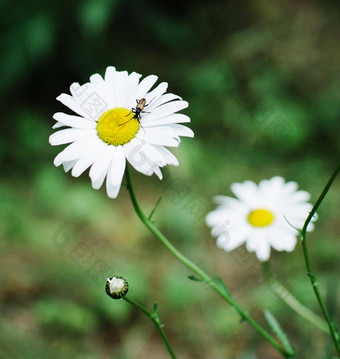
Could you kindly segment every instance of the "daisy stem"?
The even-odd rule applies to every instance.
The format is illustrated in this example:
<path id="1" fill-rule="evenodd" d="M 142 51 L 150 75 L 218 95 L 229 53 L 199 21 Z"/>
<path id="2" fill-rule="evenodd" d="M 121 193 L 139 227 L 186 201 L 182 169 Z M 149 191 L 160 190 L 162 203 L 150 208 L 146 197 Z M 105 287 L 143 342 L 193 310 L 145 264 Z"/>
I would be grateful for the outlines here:
<path id="1" fill-rule="evenodd" d="M 152 313 L 145 307 L 131 299 L 126 296 L 123 299 L 137 308 L 146 314 L 151 320 L 155 325 L 160 334 L 163 341 L 172 359 L 177 359 L 171 346 L 168 340 L 162 327 L 164 327 L 163 326 L 160 321 L 159 317 L 155 309 L 153 313 Z"/>
<path id="2" fill-rule="evenodd" d="M 306 234 L 308 225 L 309 224 L 326 195 L 340 171 L 340 164 L 335 170 L 327 183 L 318 199 L 315 204 L 306 220 L 302 229 L 300 233 L 303 252 L 308 276 L 310 280 L 311 284 L 319 305 L 324 316 L 328 324 L 329 330 L 337 352 L 340 356 L 340 346 L 339 333 L 336 328 L 336 323 L 333 322 L 323 301 L 320 292 L 318 288 L 318 283 L 316 277 L 312 271 L 307 244 Z"/>
<path id="3" fill-rule="evenodd" d="M 286 358 L 293 358 L 294 354 L 293 352 L 287 352 L 273 336 L 271 335 L 247 313 L 248 312 L 240 308 L 235 301 L 227 291 L 220 287 L 217 282 L 212 279 L 205 271 L 186 257 L 178 250 L 173 245 L 144 213 L 139 205 L 134 188 L 129 165 L 126 168 L 127 189 L 128 189 L 133 206 L 138 216 L 145 225 L 166 248 L 180 261 L 200 277 L 200 280 L 208 285 L 221 297 L 233 307 L 240 316 L 242 320 L 246 321 L 279 352 Z"/>
<path id="4" fill-rule="evenodd" d="M 326 321 L 314 313 L 305 306 L 291 294 L 287 288 L 278 280 L 271 270 L 271 267 L 269 261 L 262 263 L 262 267 L 264 275 L 268 283 L 270 289 L 279 297 L 293 310 L 302 317 L 310 322 L 324 332 L 329 333 L 328 325 Z"/>

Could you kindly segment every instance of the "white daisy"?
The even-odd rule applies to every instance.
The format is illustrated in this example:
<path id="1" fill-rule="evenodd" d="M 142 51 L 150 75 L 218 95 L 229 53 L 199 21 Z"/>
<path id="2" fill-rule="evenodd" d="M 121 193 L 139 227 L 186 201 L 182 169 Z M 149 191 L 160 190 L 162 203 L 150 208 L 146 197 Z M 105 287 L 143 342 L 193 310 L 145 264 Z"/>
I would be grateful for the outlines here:
<path id="1" fill-rule="evenodd" d="M 213 199 L 219 206 L 207 215 L 206 222 L 212 229 L 211 234 L 217 238 L 217 246 L 229 252 L 244 243 L 248 251 L 255 252 L 260 261 L 267 261 L 270 256 L 270 246 L 279 251 L 292 251 L 295 247 L 298 233 L 292 226 L 301 229 L 313 206 L 307 202 L 310 198 L 310 193 L 303 191 L 297 191 L 298 186 L 296 182 L 285 182 L 282 177 L 274 177 L 268 180 L 263 180 L 257 185 L 251 181 L 246 181 L 242 183 L 235 183 L 231 185 L 231 190 L 237 198 L 222 196 L 217 196 Z M 308 227 L 309 231 L 313 230 L 314 226 L 311 222 Z"/>
<path id="2" fill-rule="evenodd" d="M 176 157 L 163 146 L 176 147 L 180 144 L 180 136 L 194 137 L 193 131 L 180 123 L 190 122 L 190 118 L 183 114 L 175 113 L 187 107 L 188 103 L 176 95 L 166 92 L 168 84 L 163 82 L 150 91 L 159 77 L 153 75 L 147 76 L 140 82 L 141 75 L 134 72 L 129 75 L 126 71 L 118 71 L 113 67 L 107 67 L 104 79 L 97 73 L 90 77 L 90 82 L 81 86 L 77 83 L 73 83 L 70 88 L 71 95 L 61 94 L 57 99 L 78 115 L 71 115 L 60 112 L 54 114 L 53 118 L 58 122 L 52 128 L 69 127 L 51 135 L 49 139 L 51 145 L 71 144 L 56 156 L 54 162 L 56 166 L 63 165 L 66 172 L 72 169 L 72 176 L 77 177 L 90 167 L 89 175 L 94 189 L 100 189 L 106 177 L 106 185 L 107 193 L 110 198 L 117 197 L 125 170 L 126 160 L 138 171 L 149 176 L 154 173 L 162 180 L 162 174 L 160 168 L 166 165 L 179 165 Z"/>

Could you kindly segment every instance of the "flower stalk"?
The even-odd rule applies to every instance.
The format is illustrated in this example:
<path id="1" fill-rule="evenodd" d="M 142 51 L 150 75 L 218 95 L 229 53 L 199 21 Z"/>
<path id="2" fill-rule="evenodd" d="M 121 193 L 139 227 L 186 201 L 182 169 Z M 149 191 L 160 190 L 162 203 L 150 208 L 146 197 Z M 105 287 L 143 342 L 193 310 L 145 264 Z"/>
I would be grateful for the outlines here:
<path id="1" fill-rule="evenodd" d="M 159 317 L 157 313 L 157 307 L 155 304 L 153 313 L 152 313 L 145 307 L 131 299 L 126 296 L 123 299 L 140 310 L 150 318 L 150 319 L 155 325 L 172 359 L 177 359 L 171 346 L 167 338 L 163 329 L 163 326 L 160 321 Z"/>
<path id="2" fill-rule="evenodd" d="M 225 290 L 202 269 L 181 253 L 164 235 L 143 212 L 138 202 L 132 180 L 131 172 L 129 166 L 126 166 L 126 172 L 127 186 L 133 206 L 138 216 L 144 224 L 155 236 L 171 253 L 173 255 L 188 268 L 198 275 L 200 280 L 209 286 L 221 297 L 234 308 L 241 318 L 241 319 L 246 321 L 280 353 L 286 358 L 293 358 L 294 354 L 293 352 L 287 352 L 273 336 L 271 335 L 259 324 L 244 310 L 240 308 L 230 294 Z"/>
<path id="3" fill-rule="evenodd" d="M 325 333 L 329 334 L 328 323 L 320 317 L 314 313 L 300 302 L 282 283 L 278 280 L 271 270 L 269 261 L 262 263 L 262 267 L 264 275 L 268 283 L 270 289 L 279 297 L 293 310 L 299 315 L 314 325 Z"/>
<path id="4" fill-rule="evenodd" d="M 334 343 L 335 349 L 340 357 L 340 342 L 339 333 L 329 314 L 325 304 L 321 296 L 320 292 L 318 288 L 318 282 L 316 277 L 312 270 L 307 244 L 307 240 L 306 236 L 308 224 L 309 224 L 325 197 L 333 183 L 340 171 L 340 164 L 335 170 L 327 183 L 318 199 L 312 209 L 304 224 L 303 228 L 300 232 L 301 240 L 302 247 L 308 276 L 312 287 L 318 303 L 323 314 L 327 322 L 330 334 Z"/>

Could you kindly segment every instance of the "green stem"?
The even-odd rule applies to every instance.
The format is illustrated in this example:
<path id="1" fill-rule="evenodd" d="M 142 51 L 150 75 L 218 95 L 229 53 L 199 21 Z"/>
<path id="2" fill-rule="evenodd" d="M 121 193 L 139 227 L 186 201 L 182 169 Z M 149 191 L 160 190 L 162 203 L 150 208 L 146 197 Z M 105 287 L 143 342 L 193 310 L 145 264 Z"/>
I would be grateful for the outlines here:
<path id="1" fill-rule="evenodd" d="M 292 358 L 295 353 L 288 352 L 263 328 L 245 311 L 241 309 L 230 295 L 224 290 L 204 271 L 197 265 L 191 261 L 175 248 L 172 244 L 154 224 L 147 217 L 143 212 L 139 205 L 134 188 L 129 166 L 126 169 L 127 186 L 135 211 L 141 220 L 145 225 L 166 248 L 180 261 L 199 276 L 201 281 L 205 282 L 209 286 L 233 307 L 243 320 L 245 320 L 261 335 L 277 350 L 286 358 Z"/>
<path id="2" fill-rule="evenodd" d="M 292 309 L 298 314 L 302 317 L 310 322 L 324 332 L 329 333 L 328 325 L 326 321 L 321 318 L 310 310 L 294 297 L 289 291 L 275 276 L 272 272 L 270 266 L 269 261 L 262 264 L 263 272 L 271 290 L 278 296 Z"/>
<path id="3" fill-rule="evenodd" d="M 158 315 L 155 311 L 152 313 L 146 308 L 140 304 L 131 299 L 126 296 L 123 299 L 137 308 L 146 314 L 151 320 L 155 325 L 160 334 L 165 345 L 172 359 L 176 359 L 176 357 L 170 344 L 165 334 L 159 319 Z"/>
<path id="4" fill-rule="evenodd" d="M 322 202 L 333 183 L 335 179 L 340 171 L 340 164 L 335 170 L 332 175 L 328 182 L 324 188 L 320 196 L 315 204 L 306 220 L 302 229 L 300 233 L 303 252 L 308 276 L 310 280 L 311 284 L 319 305 L 324 316 L 328 324 L 329 330 L 337 352 L 340 356 L 340 345 L 337 339 L 337 333 L 329 314 L 323 301 L 320 293 L 318 287 L 317 279 L 312 271 L 311 264 L 308 251 L 307 244 L 306 234 L 308 225 Z"/>

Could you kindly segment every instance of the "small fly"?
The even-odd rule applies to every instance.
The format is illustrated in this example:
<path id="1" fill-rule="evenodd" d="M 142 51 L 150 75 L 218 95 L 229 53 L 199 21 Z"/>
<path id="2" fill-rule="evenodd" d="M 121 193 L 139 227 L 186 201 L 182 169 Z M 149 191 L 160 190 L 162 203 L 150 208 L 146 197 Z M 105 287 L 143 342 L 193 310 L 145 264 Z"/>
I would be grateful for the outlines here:
<path id="1" fill-rule="evenodd" d="M 146 100 L 147 99 L 143 98 L 139 100 L 137 98 L 136 101 L 137 103 L 136 108 L 132 108 L 131 112 L 135 115 L 127 121 L 119 125 L 120 126 L 124 125 L 125 124 L 133 119 L 138 119 L 136 120 L 140 123 L 142 113 L 150 113 L 145 111 L 144 112 L 144 108 L 150 105 L 150 104 L 153 100 L 153 99 L 147 104 L 146 105 Z M 129 113 L 126 117 L 130 115 Z"/>

